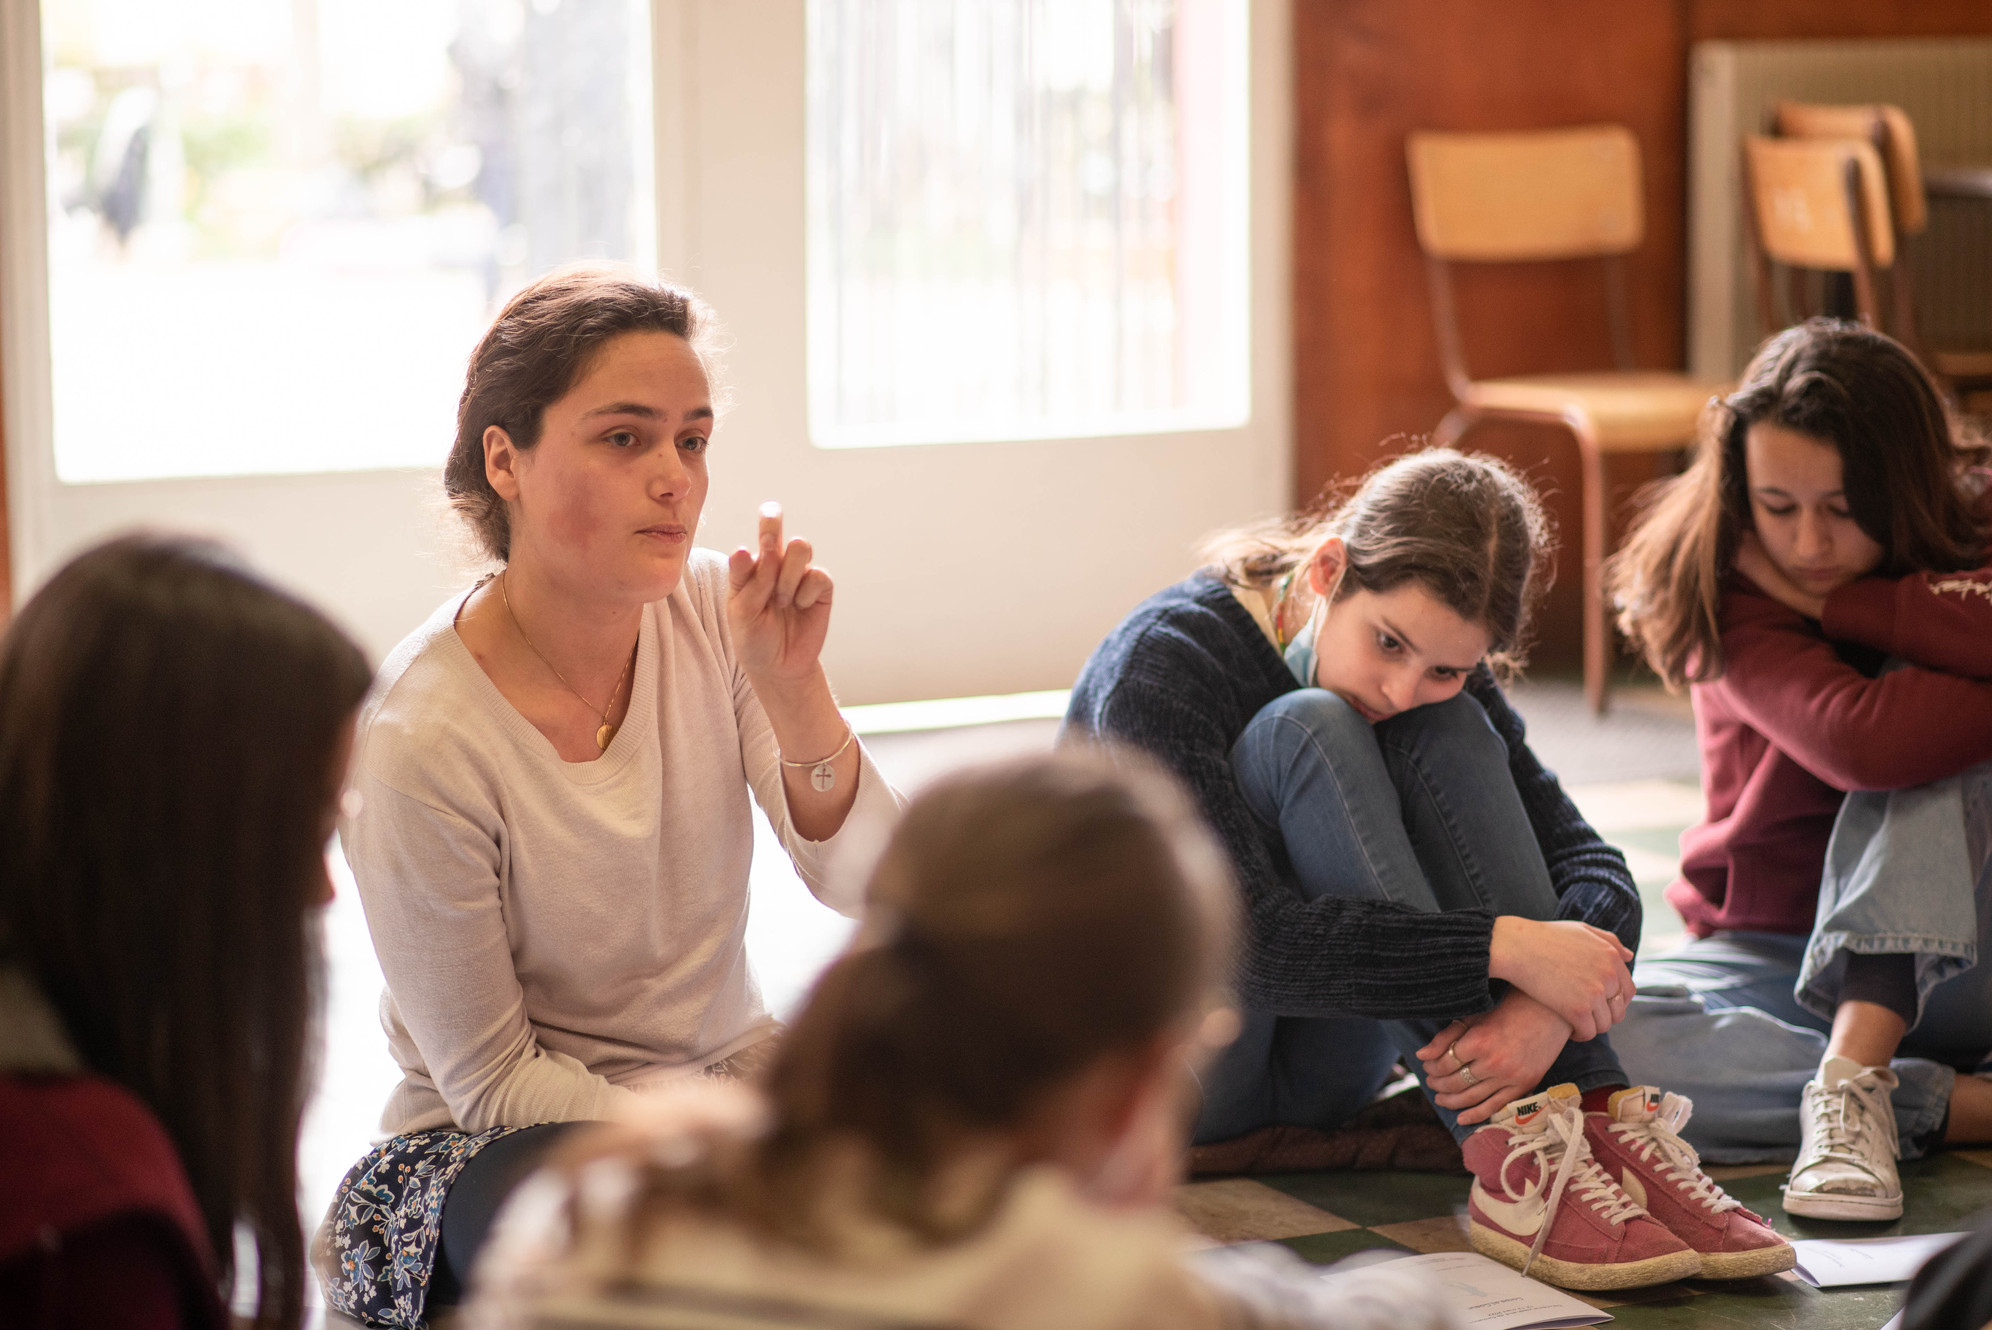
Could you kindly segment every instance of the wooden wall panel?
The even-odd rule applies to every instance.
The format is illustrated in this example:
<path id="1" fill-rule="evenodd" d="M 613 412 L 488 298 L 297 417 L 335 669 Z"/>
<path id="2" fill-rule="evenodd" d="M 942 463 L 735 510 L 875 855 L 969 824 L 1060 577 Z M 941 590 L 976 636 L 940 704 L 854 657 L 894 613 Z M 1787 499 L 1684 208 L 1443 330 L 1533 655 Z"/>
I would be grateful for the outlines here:
<path id="1" fill-rule="evenodd" d="M 1647 236 L 1629 265 L 1638 356 L 1648 368 L 1679 368 L 1685 352 L 1685 152 L 1688 44 L 1701 39 L 1949 34 L 1992 31 L 1992 3 L 1977 0 L 1537 0 L 1295 0 L 1297 106 L 1294 220 L 1295 481 L 1303 500 L 1332 480 L 1357 474 L 1436 424 L 1451 403 L 1439 369 L 1422 264 L 1413 234 L 1402 142 L 1411 129 L 1513 129 L 1615 120 L 1636 132 L 1644 158 Z M 1480 375 L 1608 366 L 1602 290 L 1594 271 L 1574 264 L 1459 271 L 1462 334 L 1471 368 Z M 1567 550 L 1545 614 L 1538 662 L 1573 665 L 1578 658 L 1577 467 L 1573 444 L 1558 431 L 1489 426 L 1469 434 L 1467 445 L 1515 459 L 1547 488 Z M 1615 497 L 1620 503 L 1656 471 L 1637 458 L 1612 463 Z"/>
<path id="2" fill-rule="evenodd" d="M 1810 38 L 1951 36 L 1992 33 L 1992 5 L 1983 0 L 1688 0 L 1686 28 L 1690 42 L 1708 39 L 1769 40 Z"/>
<path id="3" fill-rule="evenodd" d="M 1628 265 L 1640 362 L 1651 367 L 1680 365 L 1684 340 L 1684 41 L 1679 13 L 1667 4 L 1592 4 L 1585 0 L 1303 0 L 1296 10 L 1299 109 L 1295 216 L 1296 493 L 1304 496 L 1407 445 L 1398 435 L 1432 429 L 1451 404 L 1439 367 L 1423 267 L 1413 234 L 1403 143 L 1411 129 L 1520 129 L 1605 121 L 1627 124 L 1638 137 L 1645 162 L 1647 237 Z M 1459 269 L 1455 275 L 1466 355 L 1477 375 L 1610 366 L 1602 282 L 1595 264 L 1543 264 Z M 1516 426 L 1486 426 L 1471 432 L 1465 443 L 1521 463 L 1552 494 L 1559 528 L 1573 541 L 1579 525 L 1577 455 L 1567 433 Z M 1540 658 L 1574 660 L 1578 633 L 1575 555 L 1568 554 L 1546 613 Z M 1635 463 L 1615 467 L 1634 481 L 1652 473 Z"/>

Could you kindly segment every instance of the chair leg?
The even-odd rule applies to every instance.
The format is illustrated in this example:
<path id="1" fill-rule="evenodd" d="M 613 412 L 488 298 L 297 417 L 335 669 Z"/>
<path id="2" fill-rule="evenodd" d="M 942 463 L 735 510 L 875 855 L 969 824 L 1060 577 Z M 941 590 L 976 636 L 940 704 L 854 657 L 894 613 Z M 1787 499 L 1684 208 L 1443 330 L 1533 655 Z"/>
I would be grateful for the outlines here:
<path id="1" fill-rule="evenodd" d="M 1446 414 L 1431 435 L 1431 441 L 1435 446 L 1452 447 L 1476 421 L 1477 417 L 1464 408 L 1457 406 Z"/>
<path id="2" fill-rule="evenodd" d="M 1610 638 L 1604 598 L 1603 578 L 1606 514 L 1602 455 L 1595 441 L 1579 430 L 1577 434 L 1582 477 L 1583 639 L 1584 682 L 1587 703 L 1594 714 L 1602 715 L 1606 710 Z"/>

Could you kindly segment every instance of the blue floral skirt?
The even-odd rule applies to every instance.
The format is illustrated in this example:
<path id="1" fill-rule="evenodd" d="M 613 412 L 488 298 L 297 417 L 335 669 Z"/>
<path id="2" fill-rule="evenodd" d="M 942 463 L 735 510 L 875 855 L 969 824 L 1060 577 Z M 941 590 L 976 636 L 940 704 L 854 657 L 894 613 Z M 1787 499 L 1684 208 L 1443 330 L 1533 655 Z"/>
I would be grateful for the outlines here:
<path id="1" fill-rule="evenodd" d="M 528 1128 L 499 1126 L 475 1133 L 438 1129 L 393 1137 L 369 1151 L 344 1176 L 316 1240 L 314 1258 L 328 1306 L 367 1325 L 402 1330 L 422 1330 L 428 1293 L 440 1248 L 442 1214 L 452 1186 L 468 1162 L 490 1142 Z"/>

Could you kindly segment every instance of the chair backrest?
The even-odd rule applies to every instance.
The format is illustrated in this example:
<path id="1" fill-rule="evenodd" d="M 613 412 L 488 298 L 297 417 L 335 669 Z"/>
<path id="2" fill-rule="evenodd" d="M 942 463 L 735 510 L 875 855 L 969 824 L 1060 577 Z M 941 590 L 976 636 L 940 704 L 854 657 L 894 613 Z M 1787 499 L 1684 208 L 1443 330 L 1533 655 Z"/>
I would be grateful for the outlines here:
<path id="1" fill-rule="evenodd" d="M 1768 258 L 1791 267 L 1857 272 L 1892 266 L 1896 252 L 1883 167 L 1873 144 L 1859 139 L 1786 139 L 1752 136 L 1745 143 L 1748 187 L 1757 243 Z M 1858 224 L 1850 193 L 1860 199 Z"/>
<path id="2" fill-rule="evenodd" d="M 1598 125 L 1566 129 L 1503 133 L 1412 132 L 1406 141 L 1417 234 L 1425 253 L 1441 260 L 1495 262 L 1621 255 L 1638 247 L 1644 234 L 1640 155 L 1634 135 L 1622 125 Z"/>
<path id="3" fill-rule="evenodd" d="M 1775 108 L 1773 123 L 1778 135 L 1801 138 L 1858 138 L 1873 142 L 1880 153 L 1888 184 L 1892 218 L 1898 237 L 1922 234 L 1929 218 L 1914 124 L 1900 107 L 1887 104 L 1834 105 L 1780 101 Z"/>

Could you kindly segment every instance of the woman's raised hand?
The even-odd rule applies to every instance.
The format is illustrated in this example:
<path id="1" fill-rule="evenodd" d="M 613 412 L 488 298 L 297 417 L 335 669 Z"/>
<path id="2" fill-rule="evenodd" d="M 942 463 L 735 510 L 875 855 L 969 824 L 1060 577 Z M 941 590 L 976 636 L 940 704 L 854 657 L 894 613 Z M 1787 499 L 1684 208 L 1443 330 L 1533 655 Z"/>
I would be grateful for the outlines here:
<path id="1" fill-rule="evenodd" d="M 1510 1101 L 1535 1089 L 1570 1038 L 1570 1027 L 1558 1015 L 1524 993 L 1512 991 L 1490 1013 L 1471 1024 L 1455 1021 L 1418 1052 L 1428 1083 L 1438 1105 L 1457 1111 L 1463 1126 L 1486 1121 Z"/>
<path id="2" fill-rule="evenodd" d="M 729 559 L 730 596 L 727 611 L 737 657 L 750 679 L 776 682 L 804 680 L 816 673 L 830 618 L 833 584 L 827 572 L 812 566 L 813 549 L 805 539 L 783 540 L 781 506 L 773 501 L 761 506 L 757 549 L 738 548 Z"/>
<path id="3" fill-rule="evenodd" d="M 1538 921 L 1506 915 L 1496 918 L 1490 950 L 1489 976 L 1507 981 L 1562 1018 L 1578 1041 L 1589 1040 L 1621 1020 L 1635 990 L 1628 967 L 1634 956 L 1611 932 L 1577 921 Z"/>

